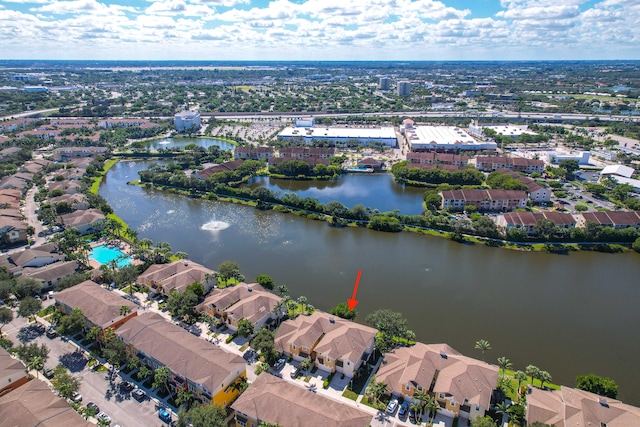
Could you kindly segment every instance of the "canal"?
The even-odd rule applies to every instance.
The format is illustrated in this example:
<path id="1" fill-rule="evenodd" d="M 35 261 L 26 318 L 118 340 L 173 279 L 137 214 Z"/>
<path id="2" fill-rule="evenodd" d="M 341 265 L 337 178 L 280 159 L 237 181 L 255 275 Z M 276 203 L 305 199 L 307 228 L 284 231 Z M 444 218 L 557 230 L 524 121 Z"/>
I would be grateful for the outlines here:
<path id="1" fill-rule="evenodd" d="M 473 344 L 480 338 L 488 339 L 494 349 L 487 353 L 487 360 L 494 362 L 500 356 L 507 356 L 519 370 L 531 363 L 552 374 L 553 382 L 575 386 L 575 375 L 593 373 L 615 379 L 620 386 L 619 397 L 628 403 L 640 405 L 640 370 L 636 366 L 640 345 L 635 329 L 640 323 L 639 259 L 637 254 L 609 254 L 582 252 L 565 255 L 520 252 L 477 245 L 458 244 L 443 238 L 422 236 L 406 232 L 395 234 L 356 228 L 332 228 L 326 223 L 234 204 L 194 199 L 128 185 L 128 181 L 138 179 L 138 171 L 150 167 L 148 162 L 120 162 L 109 171 L 99 192 L 129 226 L 139 231 L 139 237 L 169 242 L 174 251 L 186 251 L 193 260 L 214 269 L 224 260 L 237 260 L 249 281 L 259 274 L 269 274 L 279 284 L 286 284 L 293 298 L 304 294 L 316 308 L 327 310 L 350 297 L 358 268 L 363 270 L 358 296 L 357 320 L 363 322 L 368 313 L 381 308 L 402 312 L 421 341 L 429 343 L 446 342 L 464 354 L 481 357 Z M 206 224 L 213 220 L 227 223 L 224 229 L 206 230 Z M 388 209 L 374 200 L 366 206 Z M 375 195 L 373 188 L 381 183 L 361 189 Z"/>

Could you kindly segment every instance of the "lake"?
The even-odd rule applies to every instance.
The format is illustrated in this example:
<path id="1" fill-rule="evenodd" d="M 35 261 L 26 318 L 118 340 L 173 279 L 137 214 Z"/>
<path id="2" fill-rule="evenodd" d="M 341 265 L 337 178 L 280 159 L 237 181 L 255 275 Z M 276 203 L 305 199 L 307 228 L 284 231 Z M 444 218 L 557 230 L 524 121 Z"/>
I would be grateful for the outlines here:
<path id="1" fill-rule="evenodd" d="M 636 366 L 640 345 L 635 329 L 640 323 L 639 255 L 633 253 L 616 255 L 585 252 L 557 255 L 521 252 L 483 246 L 454 243 L 446 239 L 407 233 L 382 233 L 359 228 L 334 228 L 323 222 L 303 219 L 294 215 L 258 210 L 248 206 L 189 198 L 125 184 L 138 178 L 138 171 L 149 167 L 150 162 L 120 162 L 108 172 L 99 192 L 121 218 L 143 238 L 169 242 L 174 251 L 186 251 L 192 260 L 215 269 L 223 260 L 236 260 L 249 281 L 259 274 L 271 275 L 277 284 L 287 284 L 293 299 L 304 294 L 316 308 L 327 310 L 350 297 L 358 270 L 363 269 L 358 295 L 357 321 L 363 322 L 368 313 L 381 308 L 402 312 L 421 341 L 429 343 L 445 342 L 468 356 L 482 357 L 473 344 L 480 338 L 488 339 L 493 348 L 485 357 L 493 363 L 500 356 L 507 356 L 518 370 L 532 364 L 550 372 L 555 382 L 574 387 L 576 375 L 593 373 L 615 379 L 620 386 L 619 397 L 630 404 L 640 405 L 640 370 Z M 213 220 L 224 221 L 229 227 L 216 231 L 202 230 L 203 225 Z M 370 178 L 385 180 L 389 176 L 362 177 L 360 192 L 371 192 Z M 374 192 L 371 206 L 383 206 L 384 200 L 375 200 Z"/>
<path id="2" fill-rule="evenodd" d="M 145 142 L 144 146 L 152 150 L 180 148 L 183 148 L 190 144 L 195 144 L 202 147 L 207 148 L 211 146 L 217 146 L 224 150 L 232 150 L 235 146 L 228 142 L 220 140 L 207 138 L 165 138 L 163 139 L 153 140 Z"/>
<path id="3" fill-rule="evenodd" d="M 331 180 L 288 180 L 261 176 L 253 178 L 248 185 L 251 188 L 256 188 L 261 186 L 273 191 L 278 192 L 282 195 L 290 191 L 301 197 L 312 197 L 325 204 L 332 201 L 339 201 L 350 209 L 357 204 L 361 204 L 372 209 L 377 209 L 382 212 L 397 209 L 402 213 L 408 215 L 420 215 L 423 211 L 423 195 L 425 188 L 405 186 L 396 183 L 391 173 L 357 173 L 342 175 L 339 179 Z"/>

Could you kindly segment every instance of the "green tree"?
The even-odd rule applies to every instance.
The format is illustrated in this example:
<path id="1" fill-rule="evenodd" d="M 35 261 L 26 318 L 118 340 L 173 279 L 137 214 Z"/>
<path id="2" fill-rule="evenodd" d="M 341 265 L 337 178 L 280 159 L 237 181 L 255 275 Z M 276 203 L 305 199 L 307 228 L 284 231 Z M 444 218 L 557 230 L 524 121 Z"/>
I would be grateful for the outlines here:
<path id="1" fill-rule="evenodd" d="M 240 274 L 240 267 L 238 263 L 234 261 L 227 261 L 222 262 L 218 268 L 218 273 L 221 278 L 225 281 L 225 284 L 228 283 L 228 280 L 237 276 Z"/>
<path id="2" fill-rule="evenodd" d="M 122 305 L 120 308 L 119 312 L 120 316 L 124 316 L 128 315 L 132 311 L 130 307 L 126 305 Z"/>
<path id="3" fill-rule="evenodd" d="M 102 335 L 102 330 L 99 326 L 94 326 L 87 332 L 86 337 L 87 339 L 92 341 L 99 342 L 99 340 Z"/>
<path id="4" fill-rule="evenodd" d="M 497 359 L 498 363 L 498 365 L 502 370 L 504 374 L 505 369 L 506 370 L 511 369 L 512 365 L 512 362 L 507 358 L 503 356 Z"/>
<path id="5" fill-rule="evenodd" d="M 152 386 L 155 389 L 165 390 L 167 393 L 169 390 L 169 385 L 170 373 L 168 368 L 163 366 L 156 369 L 154 373 L 154 377 L 153 381 Z"/>
<path id="6" fill-rule="evenodd" d="M 471 420 L 471 427 L 497 427 L 497 425 L 493 420 L 492 418 L 488 416 L 483 416 L 485 417 L 477 417 Z"/>
<path id="7" fill-rule="evenodd" d="M 136 376 L 137 376 L 137 379 L 141 381 L 148 377 L 152 372 L 146 365 L 142 365 L 139 370 Z"/>
<path id="8" fill-rule="evenodd" d="M 552 381 L 552 377 L 550 373 L 546 371 L 542 370 L 541 370 L 538 377 L 540 379 L 541 383 L 540 387 L 543 388 L 544 388 L 544 382 L 549 383 Z"/>
<path id="9" fill-rule="evenodd" d="M 576 376 L 577 384 L 576 388 L 600 395 L 601 396 L 608 397 L 613 399 L 617 399 L 618 386 L 614 380 L 606 377 L 602 377 L 591 373 L 592 374 Z"/>
<path id="10" fill-rule="evenodd" d="M 429 413 L 430 414 L 430 418 L 429 422 L 432 423 L 437 413 L 437 412 L 440 408 L 440 406 L 434 396 L 430 395 L 429 394 L 425 402 L 425 412 Z"/>
<path id="11" fill-rule="evenodd" d="M 88 419 L 90 417 L 95 417 L 97 414 L 95 407 L 85 407 L 83 417 L 85 417 L 85 419 Z"/>
<path id="12" fill-rule="evenodd" d="M 274 281 L 273 280 L 270 276 L 263 274 L 257 275 L 256 282 L 259 284 L 264 288 L 268 290 L 273 290 L 275 285 Z"/>
<path id="13" fill-rule="evenodd" d="M 485 359 L 485 351 L 491 350 L 492 348 L 490 344 L 487 340 L 483 339 L 479 339 L 475 344 L 474 348 L 481 351 L 482 352 L 482 356 L 483 362 Z"/>
<path id="14" fill-rule="evenodd" d="M 67 371 L 63 366 L 59 365 L 54 371 L 54 378 L 50 381 L 60 396 L 66 399 L 72 398 L 75 393 L 78 392 L 81 383 L 80 379 L 74 376 L 70 375 Z"/>
<path id="15" fill-rule="evenodd" d="M 349 310 L 348 304 L 345 302 L 340 302 L 337 306 L 330 310 L 331 314 L 347 320 L 354 320 L 357 314 L 355 310 Z"/>
<path id="16" fill-rule="evenodd" d="M 304 373 L 308 373 L 308 371 L 311 367 L 312 366 L 312 362 L 310 358 L 306 358 L 302 360 L 300 364 L 300 368 L 306 372 Z"/>
<path id="17" fill-rule="evenodd" d="M 573 176 L 576 171 L 580 168 L 578 161 L 574 160 L 564 160 L 559 163 L 560 168 L 565 170 L 568 179 L 573 179 Z"/>
<path id="18" fill-rule="evenodd" d="M 27 278 L 23 278 L 16 281 L 13 289 L 13 293 L 17 299 L 21 300 L 28 296 L 36 296 L 41 292 L 42 288 L 42 284 L 35 279 Z"/>
<path id="19" fill-rule="evenodd" d="M 186 388 L 182 388 L 178 389 L 177 395 L 175 399 L 176 404 L 180 406 L 183 404 L 187 404 L 187 407 L 191 406 L 191 404 L 193 401 L 194 395 Z"/>
<path id="20" fill-rule="evenodd" d="M 437 193 L 432 191 L 430 192 L 425 192 L 424 197 L 425 207 L 431 211 L 435 211 L 440 209 L 442 204 L 442 197 Z"/>
<path id="21" fill-rule="evenodd" d="M 423 409 L 423 407 L 421 403 L 413 402 L 410 405 L 410 410 L 414 411 L 417 414 L 416 417 L 418 421 L 418 425 L 421 425 L 421 421 Z"/>
<path id="22" fill-rule="evenodd" d="M 518 382 L 518 391 L 520 390 L 521 386 L 521 384 L 527 380 L 527 374 L 524 372 L 520 370 L 519 370 L 514 373 L 514 377 Z"/>
<path id="23" fill-rule="evenodd" d="M 191 284 L 185 289 L 185 292 L 191 292 L 197 296 L 198 298 L 202 298 L 203 297 L 205 293 L 205 289 L 203 284 L 199 282 L 195 282 Z"/>
<path id="24" fill-rule="evenodd" d="M 198 303 L 199 300 L 197 295 L 192 290 L 185 290 L 185 293 L 174 289 L 170 293 L 166 303 L 166 308 L 173 316 L 182 320 L 186 320 L 185 317 L 192 318 L 195 316 L 195 307 Z"/>
<path id="25" fill-rule="evenodd" d="M 528 365 L 525 369 L 526 374 L 531 377 L 531 384 L 533 385 L 534 378 L 538 378 L 540 373 L 540 369 L 537 366 L 533 365 Z"/>
<path id="26" fill-rule="evenodd" d="M 15 348 L 15 354 L 25 365 L 29 365 L 34 358 L 39 358 L 44 365 L 48 358 L 49 350 L 44 343 L 40 345 L 39 347 L 37 343 L 24 344 L 24 343 Z"/>
<path id="27" fill-rule="evenodd" d="M 381 331 L 376 340 L 376 345 L 381 352 L 385 352 L 379 345 L 387 348 L 392 345 L 394 336 L 410 340 L 415 340 L 415 333 L 407 328 L 407 320 L 399 313 L 386 309 L 380 309 L 368 315 L 365 320 L 365 323 Z"/>
<path id="28" fill-rule="evenodd" d="M 225 420 L 227 416 L 226 410 L 222 407 L 214 404 L 206 405 L 201 405 L 194 405 L 187 411 L 180 411 L 178 414 L 177 427 L 186 427 L 190 425 L 194 427 L 227 427 Z"/>
<path id="29" fill-rule="evenodd" d="M 385 381 L 377 381 L 373 375 L 365 391 L 365 393 L 369 398 L 375 400 L 373 401 L 379 405 L 381 397 L 387 392 L 388 387 Z"/>
<path id="30" fill-rule="evenodd" d="M 0 307 L 0 337 L 2 334 L 2 327 L 5 325 L 10 323 L 13 319 L 13 313 L 10 308 L 4 307 Z"/>
<path id="31" fill-rule="evenodd" d="M 34 298 L 30 296 L 26 296 L 19 304 L 18 309 L 18 314 L 23 317 L 29 318 L 37 313 L 41 310 L 42 306 L 41 301 Z"/>
<path id="32" fill-rule="evenodd" d="M 237 329 L 238 335 L 239 335 L 246 338 L 250 337 L 253 333 L 254 331 L 254 327 L 250 320 L 245 319 L 241 319 L 238 323 L 238 327 Z"/>
<path id="33" fill-rule="evenodd" d="M 62 316 L 57 327 L 56 326 L 56 331 L 62 335 L 74 335 L 79 332 L 84 328 L 85 324 L 85 318 L 83 312 L 78 308 L 74 308 L 70 314 Z"/>
<path id="34" fill-rule="evenodd" d="M 35 370 L 36 372 L 36 377 L 39 377 L 38 376 L 37 372 L 42 369 L 43 369 L 44 365 L 44 361 L 42 357 L 38 355 L 34 356 L 28 361 L 26 365 L 29 371 L 30 370 Z"/>
<path id="35" fill-rule="evenodd" d="M 285 285 L 279 285 L 278 288 L 278 294 L 282 297 L 284 297 L 284 295 L 288 294 L 289 291 L 287 286 Z"/>
<path id="36" fill-rule="evenodd" d="M 526 410 L 525 405 L 520 403 L 516 404 L 511 404 L 507 410 L 507 413 L 509 417 L 509 421 L 519 426 L 525 426 Z"/>
<path id="37" fill-rule="evenodd" d="M 640 253 L 640 237 L 639 237 L 633 242 L 632 247 L 632 249 L 637 252 Z"/>
<path id="38" fill-rule="evenodd" d="M 116 367 L 126 366 L 130 357 L 126 345 L 120 339 L 114 338 L 109 340 L 106 344 L 103 349 L 103 355 L 106 360 L 112 365 Z M 113 328 L 107 328 L 103 337 L 103 342 L 108 338 L 107 331 Z"/>

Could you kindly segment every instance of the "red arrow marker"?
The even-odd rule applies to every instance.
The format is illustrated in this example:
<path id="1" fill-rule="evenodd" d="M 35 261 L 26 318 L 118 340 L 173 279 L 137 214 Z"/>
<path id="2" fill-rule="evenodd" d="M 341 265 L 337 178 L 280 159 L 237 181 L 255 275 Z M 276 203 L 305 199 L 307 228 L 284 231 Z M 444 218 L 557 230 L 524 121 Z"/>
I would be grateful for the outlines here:
<path id="1" fill-rule="evenodd" d="M 349 309 L 350 311 L 354 309 L 354 308 L 358 303 L 357 299 L 356 301 L 356 296 L 361 276 L 362 270 L 358 270 L 357 276 L 353 292 L 352 298 L 347 300 Z"/>

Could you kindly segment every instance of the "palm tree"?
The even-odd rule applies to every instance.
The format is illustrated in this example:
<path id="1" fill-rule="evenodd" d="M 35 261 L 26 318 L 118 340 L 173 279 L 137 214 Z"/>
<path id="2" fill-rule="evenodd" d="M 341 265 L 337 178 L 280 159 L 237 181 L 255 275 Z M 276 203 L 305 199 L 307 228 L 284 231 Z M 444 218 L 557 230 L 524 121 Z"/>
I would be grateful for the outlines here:
<path id="1" fill-rule="evenodd" d="M 540 371 L 538 377 L 540 379 L 541 383 L 540 387 L 543 388 L 543 386 L 545 382 L 549 383 L 552 381 L 552 377 L 549 372 L 545 371 Z"/>
<path id="2" fill-rule="evenodd" d="M 540 373 L 540 369 L 537 366 L 533 365 L 528 365 L 525 369 L 526 374 L 530 376 L 531 378 L 531 383 L 532 387 L 534 383 L 534 378 L 538 378 Z"/>
<path id="3" fill-rule="evenodd" d="M 102 334 L 102 329 L 99 327 L 95 326 L 90 329 L 86 335 L 86 338 L 93 341 L 98 342 L 98 340 Z"/>
<path id="4" fill-rule="evenodd" d="M 151 373 L 151 371 L 146 365 L 142 365 L 139 370 L 137 374 L 137 378 L 138 380 L 142 380 L 148 377 Z"/>
<path id="5" fill-rule="evenodd" d="M 286 285 L 279 285 L 278 288 L 278 294 L 282 297 L 284 297 L 289 291 Z"/>
<path id="6" fill-rule="evenodd" d="M 520 388 L 523 381 L 526 381 L 527 377 L 527 376 L 525 373 L 525 372 L 519 370 L 514 373 L 514 377 L 518 382 L 518 393 L 520 390 Z"/>
<path id="7" fill-rule="evenodd" d="M 131 308 L 126 305 L 122 305 L 119 312 L 120 314 L 120 316 L 125 316 L 130 313 L 132 312 Z"/>
<path id="8" fill-rule="evenodd" d="M 305 358 L 300 364 L 300 368 L 304 370 L 306 374 L 307 373 L 308 373 L 309 368 L 312 366 L 312 362 L 310 358 Z"/>
<path id="9" fill-rule="evenodd" d="M 386 393 L 387 389 L 387 384 L 383 381 L 376 381 L 375 376 L 373 376 L 370 381 L 370 382 L 365 391 L 365 394 L 374 399 L 374 402 L 380 403 L 380 398 Z"/>
<path id="10" fill-rule="evenodd" d="M 301 296 L 297 299 L 297 303 L 301 305 L 302 307 L 301 312 L 304 313 L 305 311 L 306 304 L 308 300 L 305 296 Z"/>
<path id="11" fill-rule="evenodd" d="M 504 402 L 500 402 L 494 407 L 496 408 L 495 412 L 498 414 L 502 414 L 504 417 L 506 414 L 507 418 L 509 416 L 508 409 L 510 405 L 503 401 Z"/>
<path id="12" fill-rule="evenodd" d="M 485 361 L 484 355 L 485 351 L 493 349 L 488 341 L 484 339 L 479 339 L 475 344 L 475 349 L 481 350 L 482 354 L 482 360 Z"/>
<path id="13" fill-rule="evenodd" d="M 278 323 L 279 324 L 283 316 L 283 308 L 285 307 L 285 303 L 283 300 L 279 300 L 274 307 L 273 312 L 273 313 L 276 317 L 276 319 Z"/>
<path id="14" fill-rule="evenodd" d="M 170 373 L 168 368 L 163 366 L 156 369 L 154 375 L 154 380 L 152 386 L 153 388 L 157 388 L 164 389 L 168 392 L 168 384 L 170 377 Z"/>
<path id="15" fill-rule="evenodd" d="M 242 376 L 240 376 L 237 380 L 230 385 L 231 389 L 240 393 L 244 392 L 248 387 L 248 382 L 246 377 Z"/>
<path id="16" fill-rule="evenodd" d="M 429 394 L 422 389 L 420 389 L 415 392 L 413 397 L 419 401 L 420 403 L 420 413 L 418 419 L 421 419 L 424 409 L 426 403 L 429 397 Z"/>
<path id="17" fill-rule="evenodd" d="M 418 422 L 418 425 L 421 425 L 421 419 L 422 415 L 423 407 L 420 403 L 414 402 L 410 404 L 410 409 L 416 413 L 416 418 Z"/>
<path id="18" fill-rule="evenodd" d="M 503 373 L 505 372 L 503 371 L 510 369 L 512 366 L 512 362 L 507 358 L 503 356 L 504 357 L 500 357 L 497 359 L 499 367 L 502 369 Z"/>
<path id="19" fill-rule="evenodd" d="M 440 407 L 434 396 L 428 395 L 425 404 L 425 412 L 429 412 L 430 416 L 430 421 L 428 422 L 432 423 Z"/>
<path id="20" fill-rule="evenodd" d="M 28 361 L 27 366 L 28 370 L 35 370 L 36 372 L 36 378 L 38 378 L 38 371 L 44 367 L 44 359 L 40 356 L 34 356 Z"/>

